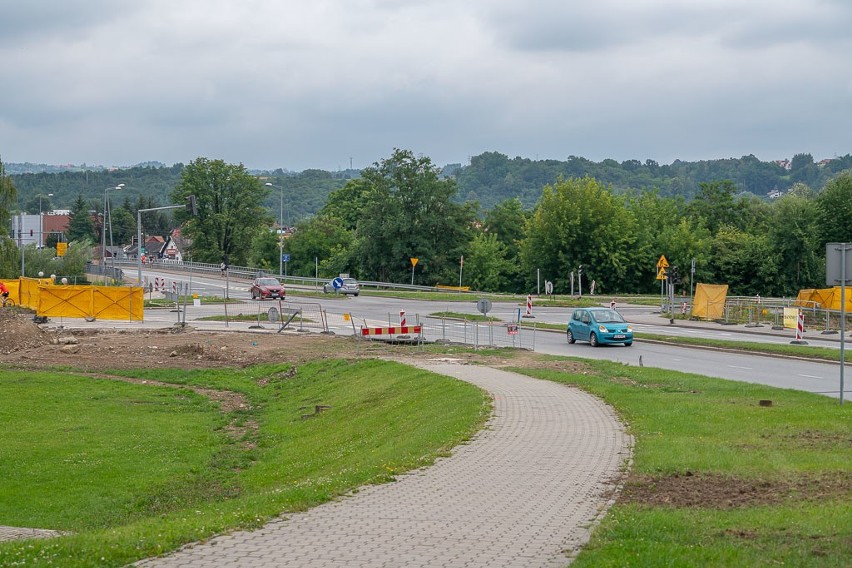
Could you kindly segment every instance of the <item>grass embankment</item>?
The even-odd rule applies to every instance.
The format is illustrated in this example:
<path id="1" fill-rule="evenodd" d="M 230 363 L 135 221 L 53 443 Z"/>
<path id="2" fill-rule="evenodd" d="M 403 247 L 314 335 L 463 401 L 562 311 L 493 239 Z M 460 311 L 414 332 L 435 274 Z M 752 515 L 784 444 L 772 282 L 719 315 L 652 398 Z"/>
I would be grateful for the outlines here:
<path id="1" fill-rule="evenodd" d="M 617 410 L 635 438 L 634 462 L 625 489 L 573 566 L 805 566 L 848 567 L 852 525 L 852 407 L 823 396 L 654 369 L 627 366 L 608 362 L 585 362 L 590 370 L 582 375 L 550 370 L 514 369 L 518 372 L 579 387 L 602 398 Z M 772 400 L 772 407 L 759 406 L 759 400 Z"/>
<path id="2" fill-rule="evenodd" d="M 364 484 L 388 481 L 396 473 L 429 464 L 454 445 L 468 439 L 488 415 L 488 402 L 482 392 L 470 385 L 396 363 L 376 361 L 347 362 L 327 359 L 293 369 L 288 363 L 227 370 L 148 370 L 114 373 L 148 380 L 149 384 L 136 384 L 59 372 L 21 372 L 0 370 L 0 427 L 7 435 L 0 449 L 0 525 L 56 529 L 73 533 L 64 537 L 0 543 L 0 565 L 120 566 L 232 528 L 257 526 L 284 511 L 303 510 Z M 226 411 L 201 392 L 154 384 L 150 381 L 228 391 L 242 397 Z"/>

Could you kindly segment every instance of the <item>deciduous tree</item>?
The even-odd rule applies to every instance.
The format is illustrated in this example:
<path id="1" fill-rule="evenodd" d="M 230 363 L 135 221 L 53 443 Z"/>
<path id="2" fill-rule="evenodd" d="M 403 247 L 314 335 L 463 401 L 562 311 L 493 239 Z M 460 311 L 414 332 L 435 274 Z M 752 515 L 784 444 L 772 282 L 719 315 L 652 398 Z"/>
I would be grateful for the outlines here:
<path id="1" fill-rule="evenodd" d="M 473 217 L 471 207 L 453 202 L 457 192 L 455 181 L 450 178 L 442 179 L 428 157 L 415 157 L 411 151 L 396 149 L 392 156 L 363 171 L 361 176 L 369 189 L 364 193 L 365 204 L 357 224 L 357 255 L 362 277 L 378 280 L 404 282 L 411 273 L 410 258 L 419 258 L 415 281 L 431 284 L 453 281 L 460 258 L 469 240 Z"/>
<path id="2" fill-rule="evenodd" d="M 585 281 L 595 280 L 606 285 L 607 291 L 621 291 L 627 275 L 639 269 L 632 254 L 635 241 L 636 226 L 635 219 L 619 200 L 605 187 L 593 178 L 559 180 L 554 186 L 545 186 L 540 200 L 527 226 L 527 235 L 521 246 L 521 255 L 528 279 L 528 285 L 532 286 L 536 269 L 541 269 L 543 274 L 553 279 L 556 290 L 564 293 L 570 289 L 568 274 L 583 264 Z"/>
<path id="3" fill-rule="evenodd" d="M 818 195 L 816 202 L 819 210 L 822 244 L 829 242 L 852 242 L 852 171 L 847 171 L 828 182 Z"/>
<path id="4" fill-rule="evenodd" d="M 172 193 L 172 201 L 177 204 L 183 204 L 190 195 L 196 196 L 197 216 L 192 216 L 188 211 L 181 209 L 175 211 L 175 218 L 182 226 L 185 235 L 192 240 L 190 251 L 194 259 L 202 262 L 219 263 L 226 255 L 231 265 L 245 264 L 250 255 L 252 239 L 260 231 L 267 230 L 273 219 L 262 206 L 269 190 L 242 165 L 227 164 L 223 161 L 199 157 L 184 168 L 180 181 Z"/>

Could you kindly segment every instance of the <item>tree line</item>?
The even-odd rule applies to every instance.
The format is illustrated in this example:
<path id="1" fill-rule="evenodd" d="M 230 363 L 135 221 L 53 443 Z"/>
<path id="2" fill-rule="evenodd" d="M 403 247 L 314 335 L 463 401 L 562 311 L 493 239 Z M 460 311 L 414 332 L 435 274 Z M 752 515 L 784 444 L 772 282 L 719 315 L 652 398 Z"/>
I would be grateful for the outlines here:
<path id="1" fill-rule="evenodd" d="M 332 193 L 319 215 L 298 225 L 285 250 L 291 253 L 293 273 L 311 274 L 316 258 L 324 275 L 348 272 L 362 279 L 407 282 L 411 271 L 411 258 L 418 258 L 414 281 L 428 285 L 462 283 L 480 291 L 535 292 L 540 279 L 553 281 L 556 293 L 571 292 L 571 273 L 582 269 L 587 282 L 594 280 L 601 293 L 649 293 L 658 289 L 656 262 L 662 254 L 686 276 L 682 284 L 688 291 L 691 279 L 690 268 L 695 258 L 694 282 L 729 283 L 731 293 L 741 295 L 788 296 L 803 288 L 824 287 L 824 243 L 852 241 L 852 172 L 843 172 L 829 180 L 819 192 L 797 182 L 782 197 L 770 201 L 740 192 L 731 180 L 700 182 L 694 199 L 665 195 L 657 189 L 616 192 L 613 186 L 592 177 L 559 177 L 543 185 L 540 197 L 529 211 L 518 196 L 507 199 L 484 211 L 477 203 L 458 203 L 449 198 L 458 192 L 455 178 L 442 178 L 427 158 L 416 158 L 411 152 L 398 150 L 390 157 L 365 170 L 363 177 Z"/>
<path id="2" fill-rule="evenodd" d="M 274 229 L 284 215 L 285 205 L 295 207 L 279 177 L 258 175 L 241 166 L 201 157 L 180 169 L 180 177 L 166 198 L 166 203 L 183 203 L 188 194 L 197 196 L 198 216 L 177 209 L 173 218 L 144 218 L 147 231 L 161 224 L 165 235 L 170 227 L 180 225 L 193 244 L 187 253 L 195 260 L 255 266 L 277 272 L 280 251 L 289 255 L 288 273 L 329 277 L 346 272 L 360 279 L 425 284 L 460 284 L 484 291 L 535 292 L 540 281 L 551 280 L 557 293 L 571 292 L 571 274 L 582 268 L 585 282 L 595 281 L 600 293 L 645 293 L 657 291 L 656 262 L 661 254 L 680 269 L 686 289 L 693 282 L 728 283 L 734 295 L 793 296 L 799 289 L 824 286 L 825 242 L 852 242 L 852 173 L 839 171 L 818 188 L 796 181 L 778 199 L 768 200 L 741 189 L 732 179 L 699 181 L 694 196 L 670 195 L 659 188 L 623 188 L 589 175 L 556 175 L 551 179 L 541 178 L 535 203 L 526 207 L 523 195 L 514 195 L 488 207 L 461 195 L 462 174 L 449 175 L 426 158 L 400 149 L 349 179 L 329 178 L 316 171 L 309 174 L 328 183 L 327 196 L 317 211 L 294 222 L 295 230 L 282 234 Z M 125 198 L 125 202 L 113 209 L 113 237 L 127 243 L 135 233 L 135 210 L 160 205 L 151 200 Z M 94 239 L 86 200 L 79 194 L 72 207 L 72 240 Z M 7 194 L 0 206 L 14 204 L 14 194 Z M 696 271 L 693 279 L 689 269 L 694 258 Z M 488 155 L 488 160 L 504 161 L 500 156 Z M 6 176 L 3 187 L 15 185 Z"/>
<path id="3" fill-rule="evenodd" d="M 852 154 L 816 162 L 810 153 L 795 154 L 785 167 L 775 162 L 760 161 L 754 156 L 691 162 L 676 160 L 671 164 L 659 164 L 653 160 L 640 161 L 635 159 L 618 162 L 609 158 L 599 162 L 575 156 L 562 160 L 535 160 L 519 157 L 512 158 L 497 152 L 485 152 L 471 158 L 469 165 L 455 164 L 442 166 L 439 177 L 455 177 L 458 188 L 453 201 L 476 203 L 484 210 L 489 210 L 502 201 L 518 198 L 525 209 L 532 209 L 541 197 L 543 187 L 557 179 L 591 177 L 608 186 L 616 193 L 654 190 L 665 196 L 694 199 L 702 184 L 726 179 L 735 185 L 735 194 L 753 194 L 764 198 L 772 191 L 785 192 L 798 182 L 813 188 L 820 188 L 842 171 L 852 168 Z M 69 209 L 78 196 L 82 196 L 94 211 L 102 204 L 104 189 L 126 184 L 122 192 L 133 203 L 140 197 L 159 206 L 169 204 L 170 195 L 181 179 L 185 165 L 178 164 L 168 167 L 153 164 L 122 169 L 27 173 L 11 175 L 11 180 L 18 189 L 18 197 L 12 208 L 33 214 L 54 208 Z M 326 171 L 313 169 L 300 172 L 276 171 L 246 170 L 271 186 L 263 205 L 286 227 L 318 213 L 331 193 L 362 174 L 360 170 Z"/>

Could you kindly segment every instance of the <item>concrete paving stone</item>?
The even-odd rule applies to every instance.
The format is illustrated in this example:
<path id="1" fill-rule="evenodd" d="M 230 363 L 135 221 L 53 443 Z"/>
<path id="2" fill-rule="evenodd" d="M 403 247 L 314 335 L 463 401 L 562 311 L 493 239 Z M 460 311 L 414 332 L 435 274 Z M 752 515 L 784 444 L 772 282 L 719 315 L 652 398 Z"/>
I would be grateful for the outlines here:
<path id="1" fill-rule="evenodd" d="M 571 560 L 565 551 L 575 550 L 587 542 L 591 528 L 607 509 L 612 491 L 616 489 L 623 465 L 630 457 L 632 441 L 611 409 L 590 395 L 570 387 L 489 368 L 442 363 L 424 364 L 423 368 L 471 382 L 487 390 L 494 398 L 494 413 L 485 428 L 468 443 L 455 448 L 451 457 L 438 460 L 433 466 L 398 476 L 396 482 L 363 488 L 351 496 L 270 522 L 262 530 L 224 535 L 159 558 L 145 559 L 136 565 L 145 567 L 206 566 L 283 566 L 302 567 L 365 566 L 478 568 L 483 567 L 554 567 L 567 565 Z"/>

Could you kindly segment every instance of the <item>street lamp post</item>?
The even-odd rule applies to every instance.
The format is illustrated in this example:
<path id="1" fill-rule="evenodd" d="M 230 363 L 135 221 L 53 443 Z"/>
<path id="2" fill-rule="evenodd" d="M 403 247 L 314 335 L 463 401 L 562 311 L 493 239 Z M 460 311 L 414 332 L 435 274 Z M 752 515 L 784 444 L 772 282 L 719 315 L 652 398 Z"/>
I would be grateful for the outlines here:
<path id="1" fill-rule="evenodd" d="M 108 195 L 109 190 L 121 190 L 126 185 L 122 183 L 112 187 L 104 188 L 104 200 L 102 224 L 101 230 L 102 234 L 102 252 L 101 273 L 105 275 L 104 270 L 106 263 L 106 239 L 107 217 L 109 214 L 110 247 L 114 246 L 113 245 L 111 227 L 111 216 Z"/>
<path id="2" fill-rule="evenodd" d="M 280 192 L 279 224 L 278 238 L 279 244 L 279 275 L 283 275 L 283 186 L 279 188 Z M 277 188 L 272 183 L 268 182 L 265 185 L 272 188 Z"/>

